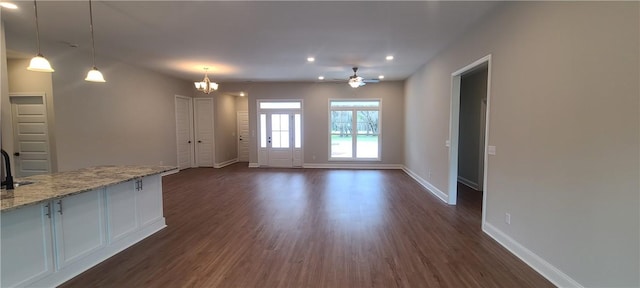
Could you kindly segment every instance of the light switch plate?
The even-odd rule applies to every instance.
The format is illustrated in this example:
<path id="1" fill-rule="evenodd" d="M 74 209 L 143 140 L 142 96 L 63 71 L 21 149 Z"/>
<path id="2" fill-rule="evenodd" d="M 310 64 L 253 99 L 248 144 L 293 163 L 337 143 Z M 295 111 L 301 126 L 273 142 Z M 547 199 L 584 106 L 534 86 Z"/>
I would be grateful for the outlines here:
<path id="1" fill-rule="evenodd" d="M 490 155 L 496 155 L 496 146 L 489 146 L 487 148 L 489 156 Z"/>

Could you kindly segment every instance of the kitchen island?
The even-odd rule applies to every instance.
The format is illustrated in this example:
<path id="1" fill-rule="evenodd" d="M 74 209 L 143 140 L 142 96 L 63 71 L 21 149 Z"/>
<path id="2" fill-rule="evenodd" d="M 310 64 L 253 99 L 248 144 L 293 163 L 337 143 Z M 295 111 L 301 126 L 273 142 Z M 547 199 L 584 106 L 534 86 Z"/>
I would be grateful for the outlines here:
<path id="1" fill-rule="evenodd" d="M 134 244 L 166 227 L 162 205 L 162 187 L 161 176 L 177 168 L 168 166 L 101 166 L 60 173 L 33 176 L 17 179 L 18 186 L 14 190 L 2 191 L 0 222 L 1 232 L 0 287 L 54 287 L 66 281 Z"/>

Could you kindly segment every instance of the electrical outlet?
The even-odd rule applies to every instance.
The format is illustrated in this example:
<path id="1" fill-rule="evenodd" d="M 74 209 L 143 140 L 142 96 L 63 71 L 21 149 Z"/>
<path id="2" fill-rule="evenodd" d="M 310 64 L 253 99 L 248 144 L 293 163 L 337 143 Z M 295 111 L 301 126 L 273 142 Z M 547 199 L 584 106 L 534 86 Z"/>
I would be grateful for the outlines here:
<path id="1" fill-rule="evenodd" d="M 505 223 L 510 225 L 511 223 L 511 214 L 509 213 L 505 213 Z"/>

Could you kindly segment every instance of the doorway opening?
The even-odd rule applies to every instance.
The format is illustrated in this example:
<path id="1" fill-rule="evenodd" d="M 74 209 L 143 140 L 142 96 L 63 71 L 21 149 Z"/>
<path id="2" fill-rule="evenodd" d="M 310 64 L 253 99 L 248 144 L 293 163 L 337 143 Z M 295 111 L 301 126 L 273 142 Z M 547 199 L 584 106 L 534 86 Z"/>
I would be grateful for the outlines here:
<path id="1" fill-rule="evenodd" d="M 468 65 L 452 74 L 452 86 L 450 132 L 449 178 L 448 204 L 457 205 L 460 188 L 461 196 L 474 202 L 482 201 L 482 223 L 484 227 L 487 193 L 487 157 L 488 131 L 490 100 L 491 68 L 491 54 Z"/>

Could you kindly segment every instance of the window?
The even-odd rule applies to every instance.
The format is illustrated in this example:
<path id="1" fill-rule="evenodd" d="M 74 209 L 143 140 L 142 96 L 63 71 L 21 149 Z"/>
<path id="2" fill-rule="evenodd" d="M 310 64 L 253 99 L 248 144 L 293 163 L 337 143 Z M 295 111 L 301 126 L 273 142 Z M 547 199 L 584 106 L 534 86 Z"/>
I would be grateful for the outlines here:
<path id="1" fill-rule="evenodd" d="M 380 160 L 380 100 L 330 100 L 330 113 L 329 117 L 330 121 L 330 160 Z"/>

